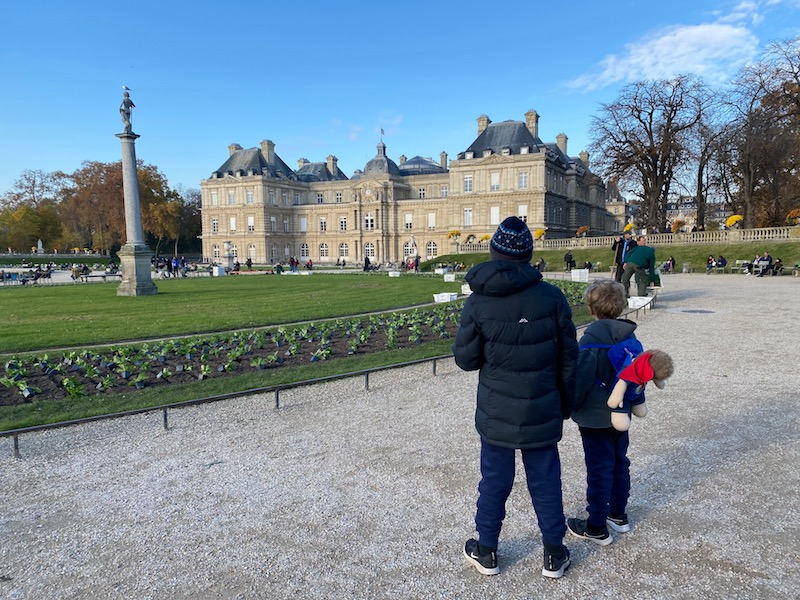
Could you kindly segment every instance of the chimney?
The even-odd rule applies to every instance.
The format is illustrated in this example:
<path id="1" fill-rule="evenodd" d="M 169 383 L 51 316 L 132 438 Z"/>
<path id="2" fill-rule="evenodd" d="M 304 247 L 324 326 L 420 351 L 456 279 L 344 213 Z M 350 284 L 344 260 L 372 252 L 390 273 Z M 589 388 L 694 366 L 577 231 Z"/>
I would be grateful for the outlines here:
<path id="1" fill-rule="evenodd" d="M 274 143 L 270 140 L 263 140 L 260 145 L 261 145 L 261 152 L 268 164 L 274 164 L 275 162 Z"/>
<path id="2" fill-rule="evenodd" d="M 534 138 L 538 138 L 538 130 L 539 114 L 535 110 L 531 109 L 525 113 L 526 123 L 526 127 Z"/>
<path id="3" fill-rule="evenodd" d="M 404 165 L 407 159 L 405 155 L 404 154 L 399 157 L 400 165 L 400 166 Z"/>
<path id="4" fill-rule="evenodd" d="M 298 167 L 298 171 L 302 170 L 302 169 L 309 161 L 305 158 L 301 158 L 297 160 Z"/>
<path id="5" fill-rule="evenodd" d="M 448 154 L 444 151 L 443 150 L 440 154 L 440 164 L 441 168 L 446 169 L 447 169 L 448 159 Z"/>
<path id="6" fill-rule="evenodd" d="M 483 114 L 477 118 L 478 126 L 478 136 L 487 128 L 491 121 L 487 115 Z"/>
<path id="7" fill-rule="evenodd" d="M 579 155 L 579 157 L 585 168 L 589 169 L 589 153 L 586 151 L 582 151 Z"/>
<path id="8" fill-rule="evenodd" d="M 556 137 L 557 146 L 561 151 L 564 155 L 568 155 L 567 152 L 567 141 L 568 139 L 565 133 L 559 133 Z"/>
<path id="9" fill-rule="evenodd" d="M 329 155 L 326 159 L 328 169 L 331 175 L 335 177 L 338 172 L 338 165 L 337 167 L 338 159 L 333 155 Z"/>
<path id="10" fill-rule="evenodd" d="M 239 144 L 235 143 L 233 143 L 228 146 L 230 155 L 231 157 L 237 150 L 241 150 L 242 148 Z"/>

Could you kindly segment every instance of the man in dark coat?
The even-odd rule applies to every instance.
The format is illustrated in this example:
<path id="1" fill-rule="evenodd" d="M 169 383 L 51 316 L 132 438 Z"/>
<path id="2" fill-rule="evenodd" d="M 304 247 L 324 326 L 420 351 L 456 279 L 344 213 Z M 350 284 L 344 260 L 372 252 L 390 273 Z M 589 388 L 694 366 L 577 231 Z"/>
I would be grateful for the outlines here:
<path id="1" fill-rule="evenodd" d="M 612 244 L 612 249 L 615 253 L 615 267 L 614 278 L 617 282 L 621 282 L 622 278 L 626 255 L 631 250 L 636 247 L 637 243 L 636 241 L 632 239 L 632 234 L 631 229 L 623 232 L 622 236 Z"/>
<path id="2" fill-rule="evenodd" d="M 540 272 L 531 265 L 533 241 L 526 224 L 516 217 L 510 217 L 502 222 L 490 243 L 491 261 L 477 265 L 465 276 L 473 292 L 465 303 L 453 350 L 456 362 L 463 370 L 480 370 L 475 421 L 481 440 L 481 478 L 475 521 L 479 538 L 466 541 L 464 553 L 468 560 L 479 572 L 490 576 L 499 573 L 496 552 L 507 500 L 513 486 L 516 448 L 521 450 L 529 489 L 544 541 L 543 576 L 560 578 L 570 563 L 568 550 L 562 543 L 566 528 L 562 501 L 560 460 L 557 445 L 562 436 L 563 419 L 568 418 L 574 402 L 578 348 L 571 310 L 563 292 L 544 281 Z"/>

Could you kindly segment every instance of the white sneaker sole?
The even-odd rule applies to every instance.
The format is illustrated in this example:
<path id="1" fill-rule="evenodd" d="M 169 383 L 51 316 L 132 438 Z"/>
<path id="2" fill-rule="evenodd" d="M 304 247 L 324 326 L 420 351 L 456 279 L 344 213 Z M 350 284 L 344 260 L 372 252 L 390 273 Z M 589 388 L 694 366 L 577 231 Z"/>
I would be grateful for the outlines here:
<path id="1" fill-rule="evenodd" d="M 474 558 L 467 553 L 464 548 L 463 553 L 469 564 L 473 566 L 478 572 L 484 575 L 489 576 L 496 575 L 500 573 L 499 567 L 489 568 L 485 567 L 479 562 Z"/>
<path id="2" fill-rule="evenodd" d="M 558 571 L 552 571 L 548 570 L 543 567 L 542 571 L 542 575 L 545 577 L 557 579 L 563 577 L 567 569 L 571 564 L 571 560 L 568 558 Z"/>
<path id="3" fill-rule="evenodd" d="M 616 532 L 621 533 L 625 533 L 630 532 L 631 528 L 630 524 L 619 525 L 615 523 L 610 520 L 607 520 L 607 526 Z"/>

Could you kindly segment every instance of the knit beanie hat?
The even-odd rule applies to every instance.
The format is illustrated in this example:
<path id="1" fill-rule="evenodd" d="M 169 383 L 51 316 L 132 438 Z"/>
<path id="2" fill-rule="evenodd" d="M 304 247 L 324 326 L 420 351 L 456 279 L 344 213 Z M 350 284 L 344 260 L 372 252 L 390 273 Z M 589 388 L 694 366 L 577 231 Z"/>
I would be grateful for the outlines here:
<path id="1" fill-rule="evenodd" d="M 533 238 L 526 224 L 516 216 L 512 216 L 505 219 L 499 226 L 492 238 L 490 244 L 490 254 L 493 260 L 508 260 L 524 262 L 528 262 L 532 259 L 533 245 Z"/>

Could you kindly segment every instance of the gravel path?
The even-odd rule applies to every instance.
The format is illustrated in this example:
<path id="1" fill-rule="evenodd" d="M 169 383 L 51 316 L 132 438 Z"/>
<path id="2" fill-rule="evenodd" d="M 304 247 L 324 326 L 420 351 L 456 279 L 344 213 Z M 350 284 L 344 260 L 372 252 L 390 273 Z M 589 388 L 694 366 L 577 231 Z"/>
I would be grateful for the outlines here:
<path id="1" fill-rule="evenodd" d="M 650 415 L 632 426 L 633 489 L 629 512 L 634 528 L 606 548 L 567 538 L 574 564 L 561 581 L 541 577 L 541 540 L 521 473 L 510 500 L 499 552 L 501 575 L 487 579 L 465 564 L 460 549 L 472 530 L 480 445 L 472 424 L 476 374 L 460 372 L 452 363 L 406 368 L 371 376 L 369 392 L 360 378 L 281 393 L 281 410 L 270 393 L 171 412 L 169 431 L 163 431 L 158 413 L 22 436 L 20 460 L 12 458 L 11 439 L 0 439 L 0 597 L 12 599 L 445 598 L 799 598 L 800 451 L 797 352 L 800 330 L 796 310 L 800 279 L 697 274 L 666 276 L 657 308 L 641 317 L 639 333 L 646 347 L 661 347 L 674 357 L 677 371 L 664 390 L 650 392 Z M 585 472 L 577 427 L 569 422 L 561 446 L 567 516 L 583 514 Z"/>

